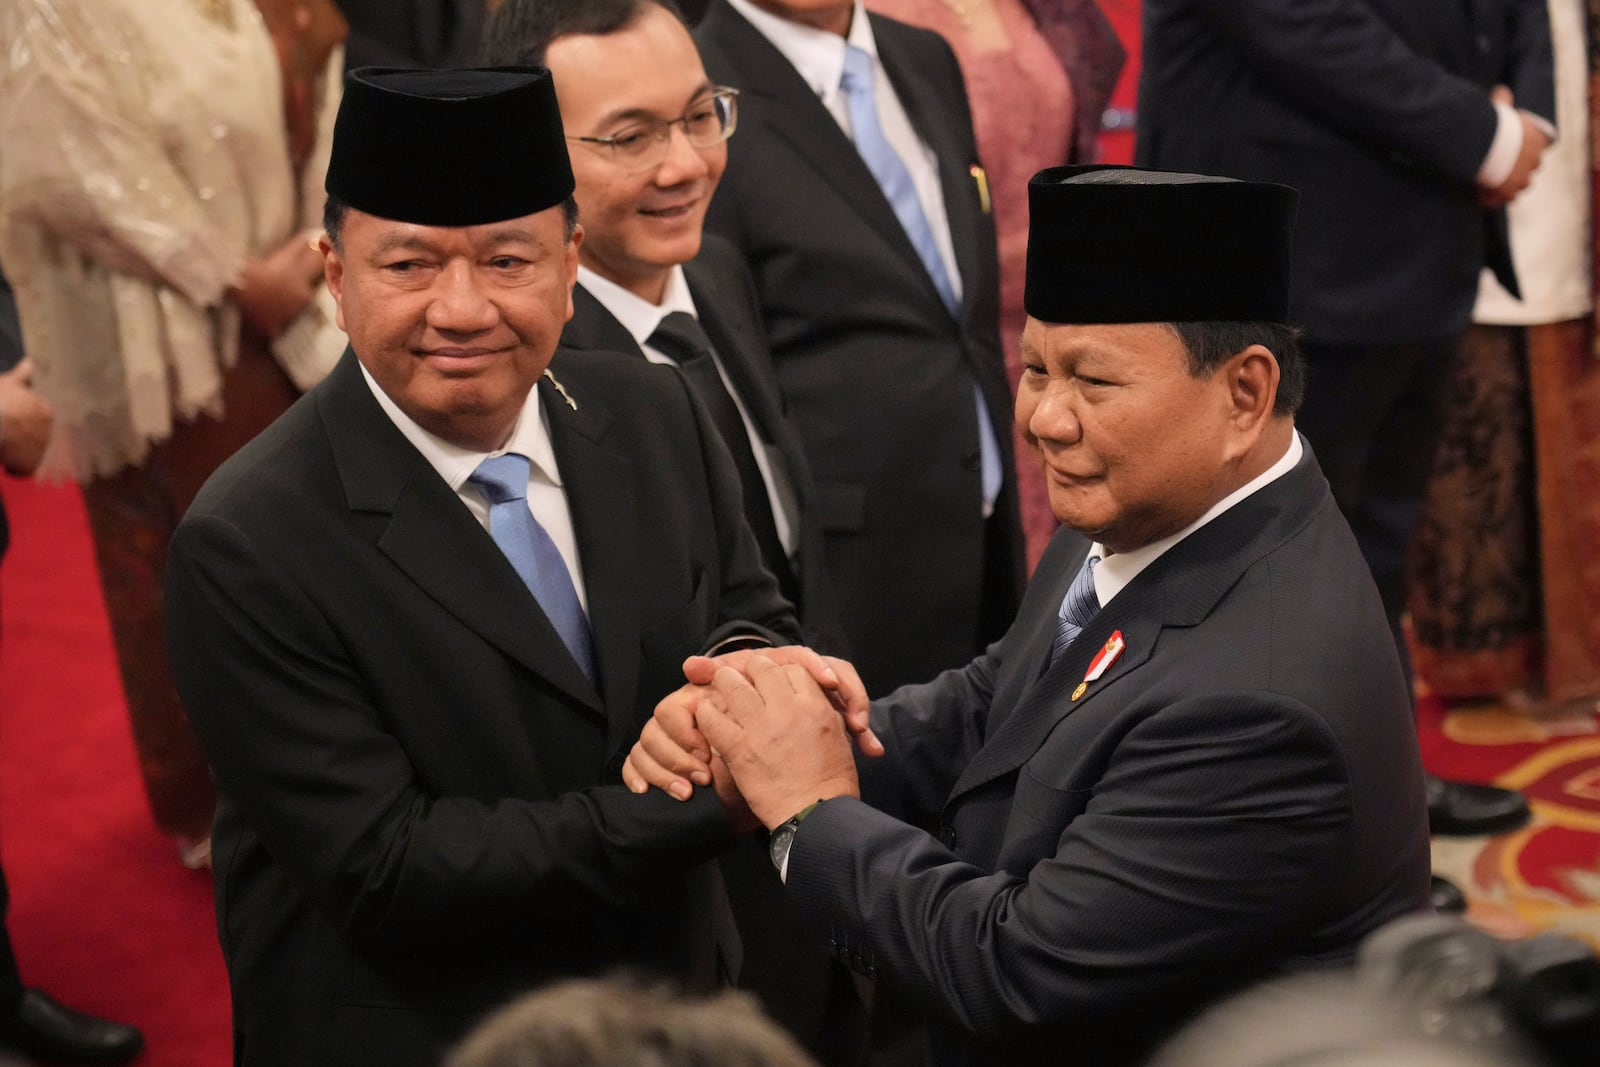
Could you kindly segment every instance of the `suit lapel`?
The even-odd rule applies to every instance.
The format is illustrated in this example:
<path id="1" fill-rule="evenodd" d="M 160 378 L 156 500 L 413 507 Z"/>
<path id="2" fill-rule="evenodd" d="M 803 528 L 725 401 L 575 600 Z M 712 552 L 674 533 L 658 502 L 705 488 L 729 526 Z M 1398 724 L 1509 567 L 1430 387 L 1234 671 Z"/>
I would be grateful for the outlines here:
<path id="1" fill-rule="evenodd" d="M 599 714 L 599 696 L 574 662 L 564 643 L 494 541 L 452 490 L 383 413 L 363 379 L 353 355 L 348 352 L 319 394 L 319 406 L 351 511 L 375 515 L 375 543 L 397 568 L 465 626 L 580 704 Z"/>
<path id="2" fill-rule="evenodd" d="M 743 17 L 724 4 L 713 4 L 699 30 L 704 40 L 717 42 L 729 65 L 737 71 L 736 83 L 746 95 L 741 121 L 764 125 L 778 138 L 792 145 L 800 159 L 814 169 L 873 230 L 925 278 L 926 270 L 892 208 L 853 143 L 785 56 Z M 927 282 L 929 296 L 944 307 L 930 278 Z M 732 154 L 741 151 L 737 135 L 729 144 Z"/>
<path id="3" fill-rule="evenodd" d="M 637 567 L 635 473 L 630 458 L 606 445 L 612 420 L 597 389 L 584 389 L 580 357 L 563 361 L 558 354 L 551 371 L 563 383 L 565 396 L 545 377 L 539 388 L 564 486 L 577 540 L 605 706 L 614 746 L 632 738 L 621 735 L 637 728 L 632 713 L 640 668 L 639 621 L 629 579 Z"/>
<path id="4" fill-rule="evenodd" d="M 1016 668 L 1034 680 L 1023 683 L 1013 708 L 1000 721 L 992 722 L 983 746 L 961 775 L 951 793 L 953 798 L 1015 770 L 1035 754 L 1060 721 L 1093 701 L 1123 677 L 1138 669 L 1149 659 L 1161 629 L 1159 597 L 1130 595 L 1131 585 L 1085 629 L 1059 659 L 1037 674 L 1040 664 L 1048 658 L 1054 631 L 1053 612 L 1041 628 L 1046 634 L 1029 640 Z M 1126 649 L 1100 678 L 1089 684 L 1077 701 L 1071 698 L 1095 657 L 1117 629 L 1122 631 Z"/>
<path id="5" fill-rule="evenodd" d="M 595 351 L 610 351 L 643 357 L 643 352 L 634 338 L 615 316 L 610 313 L 601 302 L 580 283 L 573 290 L 574 313 L 562 333 L 561 344 L 566 347 Z"/>
<path id="6" fill-rule="evenodd" d="M 1054 630 L 1054 609 L 1066 591 L 1064 583 L 1034 625 L 1035 629 L 997 687 L 997 705 L 1016 692 L 1014 710 L 992 724 L 983 746 L 957 781 L 951 799 L 1015 770 L 1037 752 L 1050 732 L 1067 716 L 1089 705 L 1149 661 L 1163 629 L 1198 625 L 1248 568 L 1310 521 L 1319 506 L 1333 507 L 1327 486 L 1308 447 L 1298 466 L 1183 539 L 1134 578 L 1076 639 L 1059 660 L 1030 682 L 1048 651 L 1041 630 Z M 1117 660 L 1075 700 L 1071 698 L 1097 653 L 1116 630 L 1122 631 L 1126 647 Z M 1016 672 L 1025 672 L 1022 685 L 1015 685 Z"/>

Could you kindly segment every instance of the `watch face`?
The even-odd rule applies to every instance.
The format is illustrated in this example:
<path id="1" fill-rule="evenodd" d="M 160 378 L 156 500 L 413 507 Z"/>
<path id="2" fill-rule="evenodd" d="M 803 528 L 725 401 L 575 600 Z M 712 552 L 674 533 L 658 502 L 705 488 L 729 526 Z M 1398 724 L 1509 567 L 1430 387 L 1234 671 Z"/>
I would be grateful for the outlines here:
<path id="1" fill-rule="evenodd" d="M 784 823 L 773 831 L 769 840 L 769 857 L 776 868 L 782 871 L 786 859 L 790 850 L 795 832 L 797 828 L 791 823 Z"/>

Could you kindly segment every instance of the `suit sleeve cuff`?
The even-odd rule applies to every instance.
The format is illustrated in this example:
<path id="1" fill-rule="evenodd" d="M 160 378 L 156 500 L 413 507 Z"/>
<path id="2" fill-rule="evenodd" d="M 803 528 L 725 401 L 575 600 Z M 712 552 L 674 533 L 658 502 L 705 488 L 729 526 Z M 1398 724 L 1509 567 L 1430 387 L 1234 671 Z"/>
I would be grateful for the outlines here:
<path id="1" fill-rule="evenodd" d="M 1479 170 L 1477 178 L 1478 184 L 1487 188 L 1495 188 L 1502 184 L 1511 174 L 1522 148 L 1523 134 L 1522 127 L 1517 110 L 1506 104 L 1495 102 L 1496 130 L 1488 152 Z"/>

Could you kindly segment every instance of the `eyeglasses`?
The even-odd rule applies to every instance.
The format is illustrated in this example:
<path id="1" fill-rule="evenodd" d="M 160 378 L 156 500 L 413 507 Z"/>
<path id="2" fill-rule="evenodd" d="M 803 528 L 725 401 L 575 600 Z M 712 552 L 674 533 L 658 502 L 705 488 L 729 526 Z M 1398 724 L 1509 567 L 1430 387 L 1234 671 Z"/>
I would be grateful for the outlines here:
<path id="1" fill-rule="evenodd" d="M 710 148 L 726 141 L 735 131 L 737 124 L 737 101 L 739 90 L 728 87 L 717 87 L 709 94 L 693 103 L 683 115 L 676 119 L 647 118 L 626 127 L 607 137 L 596 137 L 568 135 L 566 139 L 603 146 L 615 162 L 636 171 L 650 169 L 658 165 L 666 158 L 673 125 L 680 125 L 689 144 L 697 148 Z"/>

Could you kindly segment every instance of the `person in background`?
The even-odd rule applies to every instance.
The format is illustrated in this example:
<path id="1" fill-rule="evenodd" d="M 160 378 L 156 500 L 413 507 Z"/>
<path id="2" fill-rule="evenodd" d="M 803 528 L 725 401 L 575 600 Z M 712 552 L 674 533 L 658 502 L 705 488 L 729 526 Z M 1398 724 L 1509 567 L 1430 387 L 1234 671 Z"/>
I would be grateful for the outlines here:
<path id="1" fill-rule="evenodd" d="M 1516 292 L 1503 208 L 1525 189 L 1555 128 L 1549 19 L 1544 0 L 1510 0 L 1418 5 L 1406 0 L 1242 0 L 1145 0 L 1136 159 L 1141 165 L 1202 171 L 1289 185 L 1302 191 L 1289 320 L 1304 330 L 1309 386 L 1299 425 L 1315 448 L 1376 581 L 1403 665 L 1411 675 L 1402 624 L 1407 590 L 1406 560 L 1436 446 L 1443 398 L 1485 265 Z M 1526 822 L 1530 812 L 1521 794 L 1486 785 L 1427 776 L 1430 823 L 1437 834 L 1479 834 L 1510 830 Z M 1440 905 L 1463 907 L 1460 891 L 1440 882 Z"/>
<path id="2" fill-rule="evenodd" d="M 349 26 L 345 68 L 376 66 L 441 68 L 466 66 L 473 61 L 483 33 L 487 10 L 495 4 L 484 0 L 335 0 Z"/>
<path id="3" fill-rule="evenodd" d="M 1594 350 L 1592 108 L 1591 39 L 1584 0 L 1550 0 L 1561 139 L 1550 148 L 1525 193 L 1509 205 L 1511 248 L 1522 296 L 1515 299 L 1486 271 L 1451 393 L 1441 442 L 1416 539 L 1410 601 L 1417 673 L 1435 694 L 1449 700 L 1497 699 L 1526 713 L 1595 715 L 1600 694 L 1600 363 Z"/>
<path id="4" fill-rule="evenodd" d="M 62 1004 L 43 990 L 24 986 L 6 924 L 9 894 L 4 872 L 0 868 L 0 1053 L 14 1053 L 61 1063 L 119 1063 L 132 1059 L 142 1049 L 142 1034 L 133 1027 L 88 1015 Z M 12 289 L 4 274 L 0 272 L 0 468 L 13 475 L 29 475 L 36 469 L 48 442 L 53 414 L 49 404 L 30 388 L 31 365 L 26 358 Z M 9 543 L 9 529 L 3 504 L 0 500 L 0 561 Z"/>
<path id="5" fill-rule="evenodd" d="M 959 65 L 939 35 L 866 12 L 858 0 L 713 0 L 694 34 L 712 81 L 740 89 L 741 125 L 705 226 L 732 243 L 752 267 L 779 384 L 810 464 L 827 568 L 856 665 L 871 691 L 886 690 L 960 665 L 1002 633 L 1017 604 L 1025 570 L 1010 433 L 1006 431 L 1009 398 L 998 332 L 998 278 L 992 218 Z"/>
<path id="6" fill-rule="evenodd" d="M 868 10 L 938 32 L 950 43 L 961 66 L 997 233 L 999 264 L 1001 346 L 1013 395 L 1021 379 L 1020 338 L 1026 316 L 1023 299 L 1028 223 L 1026 186 L 1031 175 L 1050 165 L 1097 162 L 1100 121 L 1127 56 L 1096 0 L 865 0 Z M 1057 527 L 1042 473 L 1019 437 L 1014 442 L 1022 526 L 1031 570 Z"/>
<path id="7" fill-rule="evenodd" d="M 760 1012 L 752 998 L 731 992 L 704 999 L 692 999 L 618 980 L 572 980 L 527 995 L 488 1018 L 445 1060 L 444 1067 L 751 1067 L 815 1067 L 816 1062 Z"/>
<path id="8" fill-rule="evenodd" d="M 56 429 L 40 475 L 80 479 L 145 788 L 157 825 L 175 839 L 186 865 L 206 865 L 215 795 L 205 759 L 174 690 L 162 636 L 160 602 L 168 541 L 181 514 L 210 471 L 324 374 L 344 345 L 310 240 L 315 230 L 344 24 L 328 0 L 116 0 L 93 4 L 11 0 L 0 5 L 0 144 L 0 256 L 11 275 L 39 391 L 56 409 Z"/>
<path id="9" fill-rule="evenodd" d="M 726 139 L 736 132 L 738 95 L 709 81 L 688 31 L 670 5 L 651 0 L 505 0 L 491 21 L 481 58 L 485 65 L 548 65 L 555 81 L 576 184 L 575 197 L 584 226 L 573 314 L 562 333 L 562 344 L 579 352 L 614 351 L 680 368 L 715 423 L 740 472 L 745 515 L 768 568 L 793 604 L 811 647 L 843 655 L 843 639 L 825 569 L 814 493 L 798 436 L 784 415 L 752 283 L 738 252 L 718 237 L 701 234 L 701 222 L 726 164 Z M 820 949 L 791 937 L 766 863 L 764 842 L 747 834 L 720 860 L 744 950 L 738 984 L 759 994 L 765 1007 L 827 1063 L 846 1063 L 864 1020 L 850 974 Z"/>

